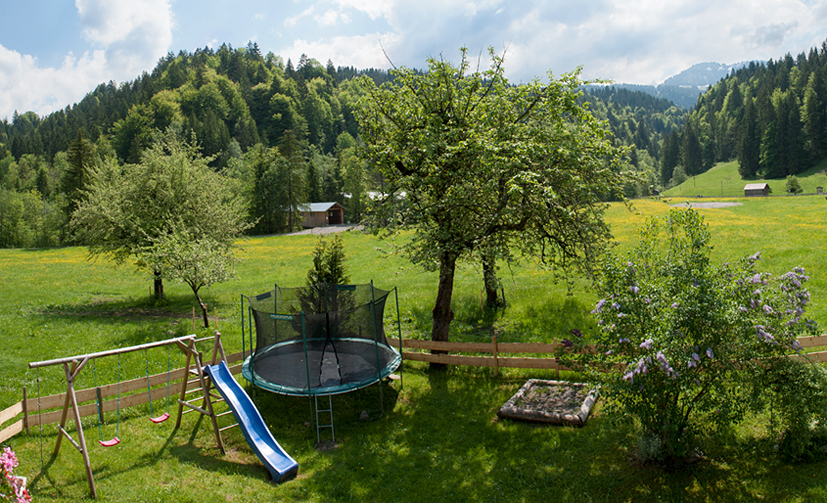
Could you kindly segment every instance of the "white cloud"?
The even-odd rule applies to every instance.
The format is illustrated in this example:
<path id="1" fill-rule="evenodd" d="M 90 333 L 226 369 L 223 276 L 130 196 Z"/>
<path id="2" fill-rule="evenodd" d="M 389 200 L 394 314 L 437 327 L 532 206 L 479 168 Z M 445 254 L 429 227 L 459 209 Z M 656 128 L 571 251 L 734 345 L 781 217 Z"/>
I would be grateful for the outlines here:
<path id="1" fill-rule="evenodd" d="M 342 9 L 353 9 L 366 14 L 373 20 L 380 18 L 388 18 L 395 10 L 402 0 L 335 0 L 335 3 L 339 5 Z"/>
<path id="2" fill-rule="evenodd" d="M 27 111 L 33 111 L 42 116 L 76 102 L 99 84 L 107 81 L 106 60 L 103 51 L 96 51 L 92 54 L 86 53 L 79 60 L 69 53 L 60 68 L 39 67 L 35 58 L 5 48 L 0 45 L 0 119 L 5 118 L 10 119 L 16 109 L 21 114 Z"/>
<path id="3" fill-rule="evenodd" d="M 344 24 L 349 20 L 348 16 L 341 13 L 337 11 L 332 9 L 328 9 L 321 15 L 314 16 L 314 19 L 318 22 L 320 26 L 326 27 L 331 26 L 338 24 L 340 18 Z"/>
<path id="4" fill-rule="evenodd" d="M 331 60 L 337 66 L 353 66 L 357 68 L 387 68 L 389 65 L 382 48 L 391 49 L 399 46 L 401 39 L 394 33 L 375 33 L 365 35 L 336 37 L 314 41 L 297 40 L 289 47 L 283 49 L 280 53 L 285 59 L 290 58 L 297 62 L 301 54 L 306 54 L 324 64 L 327 60 Z"/>
<path id="5" fill-rule="evenodd" d="M 110 0 L 75 0 L 84 36 L 90 43 L 106 48 L 108 62 L 120 79 L 136 78 L 141 71 L 150 68 L 169 48 L 172 42 L 173 15 L 169 0 L 133 0 L 129 2 L 114 2 Z"/>
<path id="6" fill-rule="evenodd" d="M 70 51 L 59 68 L 40 66 L 36 58 L 0 46 L 0 118 L 10 118 L 15 110 L 21 113 L 32 110 L 42 116 L 77 102 L 101 83 L 137 79 L 142 71 L 150 71 L 161 57 L 168 51 L 172 42 L 173 18 L 169 0 L 146 0 L 126 2 L 113 2 L 106 0 L 75 0 L 85 40 L 91 44 L 91 48 L 78 58 Z"/>
<path id="7" fill-rule="evenodd" d="M 296 26 L 299 22 L 303 18 L 312 16 L 315 11 L 315 6 L 311 4 L 311 6 L 296 16 L 286 18 L 284 22 L 284 26 L 291 27 Z"/>

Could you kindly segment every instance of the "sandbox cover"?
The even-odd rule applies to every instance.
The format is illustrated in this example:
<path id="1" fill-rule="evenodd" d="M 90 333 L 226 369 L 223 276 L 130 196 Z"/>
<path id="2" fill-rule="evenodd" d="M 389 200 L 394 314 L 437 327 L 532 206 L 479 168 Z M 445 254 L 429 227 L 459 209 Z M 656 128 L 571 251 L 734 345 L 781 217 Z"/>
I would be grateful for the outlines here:
<path id="1" fill-rule="evenodd" d="M 562 381 L 530 379 L 498 410 L 497 415 L 502 418 L 516 419 L 546 423 L 579 426 L 583 426 L 588 418 L 590 411 L 597 399 L 598 393 L 597 389 L 590 389 L 590 385 L 586 383 L 571 383 Z"/>

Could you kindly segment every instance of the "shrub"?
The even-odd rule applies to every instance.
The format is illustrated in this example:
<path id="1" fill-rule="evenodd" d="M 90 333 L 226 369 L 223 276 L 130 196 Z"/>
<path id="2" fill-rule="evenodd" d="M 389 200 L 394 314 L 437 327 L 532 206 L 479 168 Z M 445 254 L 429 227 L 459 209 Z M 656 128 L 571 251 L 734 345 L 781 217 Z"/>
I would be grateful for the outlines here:
<path id="1" fill-rule="evenodd" d="M 789 175 L 786 180 L 786 188 L 787 192 L 794 195 L 802 192 L 803 190 L 800 185 L 798 177 L 794 175 Z"/>
<path id="2" fill-rule="evenodd" d="M 820 458 L 824 458 L 827 453 L 827 377 L 827 369 L 804 359 L 795 359 L 783 358 L 774 360 L 769 364 L 765 373 L 754 390 L 754 397 L 758 399 L 759 406 L 771 412 L 771 426 L 778 439 L 777 448 L 780 456 L 789 461 L 813 461 Z"/>
<path id="3" fill-rule="evenodd" d="M 741 386 L 762 380 L 775 361 L 799 350 L 797 335 L 814 332 L 816 324 L 802 317 L 810 296 L 803 286 L 808 278 L 800 268 L 777 279 L 756 270 L 759 254 L 714 266 L 710 260 L 710 234 L 699 212 L 692 210 L 673 210 L 664 219 L 650 219 L 640 232 L 640 243 L 625 257 L 612 254 L 603 261 L 599 289 L 603 297 L 592 312 L 599 322 L 594 345 L 587 348 L 583 337 L 563 342 L 562 362 L 586 370 L 599 380 L 614 410 L 639 420 L 647 444 L 639 448 L 650 459 L 675 459 L 690 455 L 698 417 L 710 418 L 714 425 L 728 425 L 742 417 L 750 405 Z"/>
<path id="4" fill-rule="evenodd" d="M 311 286 L 321 284 L 345 284 L 349 281 L 349 277 L 347 273 L 346 258 L 343 245 L 340 236 L 334 236 L 331 243 L 327 242 L 324 237 L 320 237 L 313 255 L 313 267 L 308 270 L 306 285 Z"/>

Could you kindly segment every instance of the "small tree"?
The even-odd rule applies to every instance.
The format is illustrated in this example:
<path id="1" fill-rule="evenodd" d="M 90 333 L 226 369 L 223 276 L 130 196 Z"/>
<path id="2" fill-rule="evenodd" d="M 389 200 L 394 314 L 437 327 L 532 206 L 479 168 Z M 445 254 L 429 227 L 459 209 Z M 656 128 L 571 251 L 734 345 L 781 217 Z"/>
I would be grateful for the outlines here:
<path id="1" fill-rule="evenodd" d="M 334 285 L 339 284 L 346 284 L 350 281 L 345 263 L 346 259 L 342 242 L 340 236 L 335 236 L 329 244 L 324 237 L 320 237 L 315 249 L 313 259 L 313 266 L 308 272 L 306 285 L 311 286 L 325 283 Z"/>
<path id="2" fill-rule="evenodd" d="M 180 281 L 190 286 L 201 310 L 205 328 L 209 327 L 209 318 L 207 305 L 203 301 L 200 295 L 200 288 L 235 278 L 234 267 L 235 258 L 230 244 L 222 242 L 211 236 L 198 236 L 179 219 L 172 219 L 167 222 L 168 233 L 160 236 L 146 252 L 156 269 L 164 278 Z"/>
<path id="3" fill-rule="evenodd" d="M 183 143 L 171 132 L 161 137 L 145 152 L 141 164 L 122 167 L 110 160 L 94 171 L 84 196 L 72 218 L 71 225 L 77 235 L 89 248 L 90 256 L 107 255 L 121 263 L 132 257 L 139 268 L 148 270 L 155 278 L 155 299 L 163 298 L 163 279 L 166 272 L 180 279 L 193 273 L 182 274 L 183 269 L 216 270 L 224 267 L 199 261 L 224 261 L 227 257 L 215 253 L 201 254 L 193 250 L 183 250 L 176 260 L 165 254 L 186 241 L 188 247 L 203 246 L 227 254 L 235 241 L 250 225 L 246 220 L 246 201 L 237 197 L 226 179 L 207 166 L 209 160 L 200 155 L 196 146 Z M 187 263 L 173 266 L 173 260 Z M 194 282 L 203 286 L 203 279 Z"/>
<path id="4" fill-rule="evenodd" d="M 787 192 L 794 195 L 802 192 L 803 191 L 800 184 L 798 177 L 794 175 L 788 175 L 786 182 L 786 188 Z"/>
<path id="5" fill-rule="evenodd" d="M 816 325 L 802 316 L 810 297 L 803 285 L 808 279 L 800 267 L 773 281 L 770 274 L 756 271 L 759 254 L 715 266 L 710 263 L 710 234 L 696 210 L 672 210 L 664 220 L 651 219 L 642 230 L 639 245 L 625 257 L 612 255 L 602 263 L 601 296 L 593 312 L 598 321 L 597 345 L 586 352 L 583 336 L 563 343 L 562 359 L 567 364 L 588 370 L 604 385 L 603 389 L 618 411 L 637 419 L 643 429 L 644 458 L 671 458 L 689 455 L 699 416 L 720 425 L 728 425 L 743 416 L 747 408 L 746 396 L 750 387 L 758 386 L 774 362 L 800 350 L 797 335 L 814 333 Z"/>

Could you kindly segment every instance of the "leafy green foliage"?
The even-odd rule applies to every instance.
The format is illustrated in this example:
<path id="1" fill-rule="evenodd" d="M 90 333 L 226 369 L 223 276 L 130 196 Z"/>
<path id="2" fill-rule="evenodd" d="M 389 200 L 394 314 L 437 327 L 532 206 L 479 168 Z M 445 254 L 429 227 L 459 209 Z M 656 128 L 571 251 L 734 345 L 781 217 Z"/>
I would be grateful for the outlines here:
<path id="1" fill-rule="evenodd" d="M 759 410 L 769 410 L 771 417 L 771 426 L 778 439 L 777 448 L 779 453 L 785 460 L 795 462 L 809 462 L 827 456 L 827 369 L 806 359 L 771 359 L 753 393 Z"/>
<path id="2" fill-rule="evenodd" d="M 579 101 L 579 71 L 543 83 L 538 80 L 522 85 L 510 85 L 504 75 L 504 61 L 490 49 L 490 69 L 473 71 L 463 48 L 458 67 L 443 59 L 430 58 L 425 75 L 404 68 L 394 71 L 395 82 L 378 87 L 366 79 L 362 82 L 368 92 L 357 112 L 367 155 L 384 177 L 387 189 L 374 208 L 375 223 L 388 224 L 382 232 L 413 229 L 413 236 L 403 248 L 413 262 L 440 272 L 432 339 L 448 341 L 448 329 L 453 316 L 451 300 L 456 261 L 482 247 L 492 250 L 495 257 L 509 257 L 513 243 L 519 243 L 525 251 L 541 254 L 551 266 L 588 266 L 608 241 L 608 229 L 602 218 L 604 205 L 598 202 L 608 194 L 619 194 L 625 180 L 617 165 L 622 152 L 610 144 L 604 124 L 595 119 Z"/>
<path id="3" fill-rule="evenodd" d="M 346 257 L 344 253 L 344 246 L 340 236 L 335 235 L 329 243 L 324 236 L 320 237 L 313 253 L 313 267 L 308 270 L 306 281 L 307 286 L 311 286 L 324 284 L 335 285 L 341 285 L 348 284 L 350 279 L 347 273 L 346 261 Z"/>
<path id="4" fill-rule="evenodd" d="M 788 175 L 786 183 L 786 189 L 788 193 L 793 194 L 797 194 L 802 192 L 802 190 L 798 177 L 794 175 Z"/>
<path id="5" fill-rule="evenodd" d="M 171 131 L 145 152 L 141 164 L 122 167 L 111 161 L 94 171 L 84 198 L 73 215 L 71 224 L 78 237 L 88 245 L 91 256 L 110 255 L 119 263 L 133 257 L 138 267 L 150 271 L 156 277 L 156 297 L 162 297 L 160 282 L 165 273 L 188 283 L 197 296 L 199 287 L 228 278 L 226 271 L 229 251 L 235 240 L 249 225 L 245 220 L 246 212 L 245 201 L 235 198 L 225 178 L 208 167 L 207 160 L 198 153 L 197 147 L 183 143 Z M 194 249 L 203 244 L 204 251 Z"/>
<path id="6" fill-rule="evenodd" d="M 625 256 L 612 255 L 603 262 L 599 291 L 603 297 L 593 311 L 601 328 L 595 336 L 596 346 L 588 352 L 578 330 L 573 341 L 564 341 L 563 359 L 590 372 L 603 383 L 605 392 L 620 413 L 636 418 L 641 424 L 648 458 L 653 458 L 653 445 L 663 458 L 683 458 L 690 454 L 700 415 L 713 424 L 727 426 L 742 418 L 747 410 L 743 390 L 761 382 L 773 362 L 801 350 L 796 337 L 815 333 L 815 323 L 804 318 L 804 310 L 811 297 L 803 285 L 809 279 L 799 267 L 777 279 L 755 270 L 760 254 L 714 266 L 710 260 L 710 234 L 698 211 L 673 209 L 665 219 L 650 219 L 640 233 L 640 243 Z"/>

